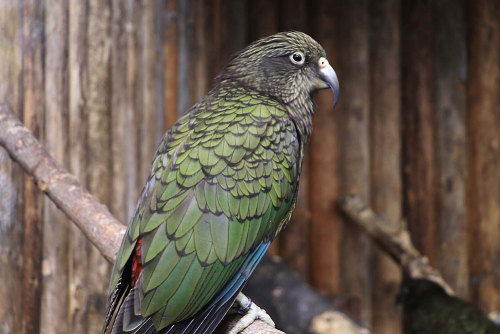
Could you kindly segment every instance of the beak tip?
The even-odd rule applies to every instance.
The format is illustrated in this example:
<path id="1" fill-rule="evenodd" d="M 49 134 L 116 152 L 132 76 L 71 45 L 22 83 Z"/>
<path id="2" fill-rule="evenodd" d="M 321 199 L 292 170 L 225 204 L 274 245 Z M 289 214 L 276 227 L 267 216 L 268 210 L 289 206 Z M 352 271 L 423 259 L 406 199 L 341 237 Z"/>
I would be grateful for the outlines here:
<path id="1" fill-rule="evenodd" d="M 320 70 L 320 76 L 327 86 L 331 88 L 334 94 L 334 109 L 337 104 L 339 99 L 340 87 L 339 83 L 338 78 L 334 69 L 329 65 L 324 68 Z"/>
<path id="2" fill-rule="evenodd" d="M 334 108 L 335 108 L 337 104 L 339 99 L 340 89 L 337 80 L 337 84 L 332 87 L 332 88 L 334 95 Z"/>

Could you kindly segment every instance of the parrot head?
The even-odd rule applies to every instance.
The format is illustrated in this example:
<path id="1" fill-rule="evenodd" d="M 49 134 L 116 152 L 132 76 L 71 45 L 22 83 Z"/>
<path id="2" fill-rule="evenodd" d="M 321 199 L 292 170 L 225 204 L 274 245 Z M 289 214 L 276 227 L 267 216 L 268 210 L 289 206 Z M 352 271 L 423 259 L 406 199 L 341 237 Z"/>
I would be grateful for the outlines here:
<path id="1" fill-rule="evenodd" d="M 276 34 L 256 41 L 235 55 L 217 78 L 217 82 L 233 82 L 237 85 L 242 85 L 269 94 L 284 103 L 289 104 L 309 98 L 311 94 L 320 89 L 331 88 L 334 94 L 334 107 L 339 99 L 339 83 L 336 73 L 326 58 L 326 53 L 319 43 L 305 33 L 294 31 L 290 31 Z"/>

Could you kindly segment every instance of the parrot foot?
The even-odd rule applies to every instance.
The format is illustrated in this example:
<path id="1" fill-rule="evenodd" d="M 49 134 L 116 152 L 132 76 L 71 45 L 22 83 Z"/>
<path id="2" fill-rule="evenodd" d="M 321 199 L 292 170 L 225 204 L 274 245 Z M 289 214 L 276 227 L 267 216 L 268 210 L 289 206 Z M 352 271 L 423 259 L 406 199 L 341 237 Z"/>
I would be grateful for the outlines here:
<path id="1" fill-rule="evenodd" d="M 252 324 L 256 320 L 260 320 L 264 322 L 273 327 L 275 327 L 275 324 L 271 318 L 266 312 L 251 301 L 251 299 L 246 296 L 242 293 L 239 293 L 236 299 L 235 304 L 235 311 L 230 313 L 239 313 L 244 315 L 231 329 L 228 334 L 238 334 Z"/>

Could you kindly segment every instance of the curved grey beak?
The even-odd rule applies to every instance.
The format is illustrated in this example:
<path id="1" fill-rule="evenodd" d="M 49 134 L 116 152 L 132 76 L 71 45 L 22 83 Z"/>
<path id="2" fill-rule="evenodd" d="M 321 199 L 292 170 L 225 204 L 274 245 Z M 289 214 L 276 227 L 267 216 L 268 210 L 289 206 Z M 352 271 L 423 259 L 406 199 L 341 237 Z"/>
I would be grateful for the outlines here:
<path id="1" fill-rule="evenodd" d="M 340 89 L 339 82 L 336 73 L 332 67 L 330 66 L 332 65 L 327 64 L 327 65 L 320 69 L 320 78 L 324 81 L 325 85 L 326 86 L 322 88 L 331 88 L 334 94 L 334 109 L 339 99 Z"/>

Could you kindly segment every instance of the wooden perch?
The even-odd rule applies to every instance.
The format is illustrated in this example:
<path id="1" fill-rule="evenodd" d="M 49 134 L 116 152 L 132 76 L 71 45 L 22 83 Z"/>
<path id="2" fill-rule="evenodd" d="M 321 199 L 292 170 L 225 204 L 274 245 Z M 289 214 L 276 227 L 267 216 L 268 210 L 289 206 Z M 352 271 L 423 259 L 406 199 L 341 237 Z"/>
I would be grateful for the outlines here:
<path id="1" fill-rule="evenodd" d="M 55 204 L 63 212 L 70 218 L 110 263 L 113 263 L 125 232 L 125 228 L 109 211 L 106 206 L 100 203 L 80 184 L 74 176 L 70 174 L 56 162 L 34 136 L 16 117 L 7 106 L 0 104 L 0 145 L 6 149 L 12 159 L 21 165 L 26 172 L 32 177 L 38 188 L 46 194 Z M 241 333 L 246 334 L 279 334 L 284 333 L 260 321 L 256 321 Z M 225 328 L 227 333 L 228 321 L 222 324 Z M 233 317 L 231 321 L 237 321 Z"/>
<path id="2" fill-rule="evenodd" d="M 0 104 L 0 145 L 6 149 L 12 159 L 21 165 L 26 172 L 32 177 L 38 188 L 46 194 L 56 205 L 62 211 L 68 216 L 99 250 L 108 261 L 113 263 L 125 231 L 125 227 L 116 220 L 106 207 L 97 201 L 88 191 L 84 189 L 74 176 L 70 174 L 56 162 L 34 136 L 14 115 L 7 106 Z"/>
<path id="3" fill-rule="evenodd" d="M 390 224 L 378 215 L 362 201 L 360 197 L 355 195 L 349 195 L 339 199 L 340 210 L 359 226 L 387 253 L 398 263 L 401 265 L 406 274 L 415 279 L 422 278 L 433 281 L 441 286 L 446 290 L 448 294 L 453 295 L 454 293 L 450 286 L 445 282 L 440 273 L 429 265 L 428 259 L 419 252 L 413 245 L 408 231 L 404 223 L 398 232 L 389 228 Z"/>

